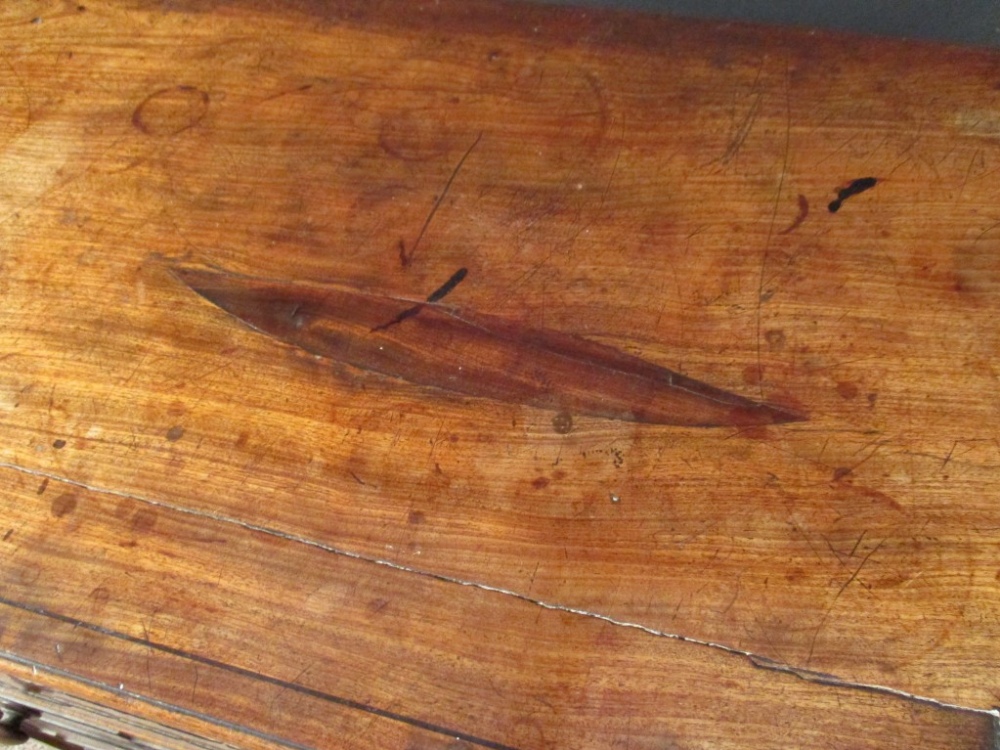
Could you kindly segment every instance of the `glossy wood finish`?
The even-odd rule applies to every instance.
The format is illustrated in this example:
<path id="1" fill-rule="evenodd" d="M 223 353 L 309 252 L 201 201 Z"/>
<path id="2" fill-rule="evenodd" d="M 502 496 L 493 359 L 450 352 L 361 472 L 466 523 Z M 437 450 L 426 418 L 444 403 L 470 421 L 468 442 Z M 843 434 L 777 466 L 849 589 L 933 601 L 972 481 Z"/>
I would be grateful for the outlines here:
<path id="1" fill-rule="evenodd" d="M 508 747 L 812 747 L 986 747 L 993 739 L 989 708 L 1000 703 L 998 352 L 1000 300 L 1000 56 L 993 52 L 497 3 L 17 2 L 0 6 L 0 477 L 1 481 L 0 646 L 13 666 L 96 695 L 129 696 L 133 711 L 195 712 L 201 732 L 251 730 L 247 742 L 368 747 L 446 747 L 455 742 Z M 313 354 L 255 331 L 191 291 L 174 273 L 184 266 L 420 303 L 462 267 L 468 271 L 445 302 L 524 331 L 589 342 L 590 352 L 615 350 L 755 402 L 779 405 L 806 421 L 710 428 L 649 424 L 434 389 Z M 954 711 L 903 694 L 965 707 Z"/>

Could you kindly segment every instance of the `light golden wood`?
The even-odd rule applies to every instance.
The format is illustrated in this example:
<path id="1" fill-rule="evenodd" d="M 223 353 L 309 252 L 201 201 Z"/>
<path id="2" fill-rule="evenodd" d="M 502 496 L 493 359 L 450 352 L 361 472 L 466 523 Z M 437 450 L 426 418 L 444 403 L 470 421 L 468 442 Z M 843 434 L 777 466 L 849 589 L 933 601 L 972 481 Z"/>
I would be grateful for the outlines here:
<path id="1" fill-rule="evenodd" d="M 748 657 L 662 635 L 713 643 L 824 681 L 880 686 L 980 711 L 1000 704 L 1000 472 L 998 361 L 1000 297 L 1000 56 L 995 52 L 570 10 L 473 2 L 14 2 L 0 5 L 0 457 L 3 468 L 0 647 L 13 657 L 89 679 L 312 747 L 346 736 L 355 747 L 425 746 L 452 732 L 513 747 L 805 747 L 831 731 L 848 747 L 981 747 L 990 718 L 755 668 Z M 179 264 L 289 282 L 331 283 L 378 295 L 423 300 L 462 267 L 469 271 L 446 302 L 525 326 L 581 336 L 728 391 L 808 416 L 805 421 L 771 426 L 699 428 L 620 421 L 467 396 L 398 380 L 313 355 L 251 329 L 187 288 L 170 270 Z M 840 189 L 866 176 L 878 184 L 829 210 Z M 349 699 L 338 707 L 267 679 Z M 51 649 L 77 642 L 69 667 Z"/>

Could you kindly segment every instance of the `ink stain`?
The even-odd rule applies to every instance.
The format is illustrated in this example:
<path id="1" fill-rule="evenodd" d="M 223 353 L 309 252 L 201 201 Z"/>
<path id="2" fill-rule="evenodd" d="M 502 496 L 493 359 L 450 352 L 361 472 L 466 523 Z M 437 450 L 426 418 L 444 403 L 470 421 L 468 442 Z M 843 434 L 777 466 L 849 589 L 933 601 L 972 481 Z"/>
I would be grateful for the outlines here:
<path id="1" fill-rule="evenodd" d="M 464 267 L 459 269 L 439 288 L 427 297 L 427 303 L 432 304 L 438 302 L 446 296 L 466 277 L 468 270 Z M 392 319 L 371 329 L 372 333 L 382 331 L 400 323 L 409 318 L 418 314 L 425 305 L 417 304 L 402 311 Z M 302 324 L 297 324 L 296 328 L 301 328 Z"/>
<path id="2" fill-rule="evenodd" d="M 460 283 L 465 279 L 468 273 L 468 268 L 462 267 L 457 270 L 445 283 L 427 298 L 427 303 L 434 303 L 439 301 L 449 294 Z"/>
<path id="3" fill-rule="evenodd" d="M 836 467 L 833 472 L 832 481 L 836 482 L 841 480 L 848 476 L 852 473 L 852 469 L 849 467 Z"/>
<path id="4" fill-rule="evenodd" d="M 169 442 L 175 442 L 181 439 L 185 433 L 185 431 L 183 427 L 179 425 L 175 425 L 168 430 L 165 437 Z"/>
<path id="5" fill-rule="evenodd" d="M 838 190 L 838 197 L 828 205 L 829 213 L 835 213 L 840 210 L 844 201 L 854 196 L 869 190 L 877 185 L 877 178 L 873 177 L 867 177 L 854 180 L 844 188 Z"/>
<path id="6" fill-rule="evenodd" d="M 53 441 L 52 446 L 54 449 L 59 450 L 66 446 L 66 440 L 62 439 L 57 439 Z"/>
<path id="7" fill-rule="evenodd" d="M 558 434 L 564 435 L 570 433 L 573 427 L 573 422 L 572 415 L 566 411 L 560 411 L 552 419 L 553 430 Z"/>
<path id="8" fill-rule="evenodd" d="M 423 304 L 418 304 L 406 309 L 405 309 L 388 321 L 372 328 L 370 332 L 373 333 L 383 331 L 402 322 L 407 319 L 417 315 L 423 307 Z M 295 328 L 301 328 L 302 324 L 298 324 Z"/>
<path id="9" fill-rule="evenodd" d="M 424 523 L 426 517 L 424 511 L 418 510 L 411 510 L 408 514 L 407 520 L 409 524 L 414 525 L 419 525 Z"/>
<path id="10" fill-rule="evenodd" d="M 542 490 L 550 484 L 550 479 L 544 476 L 540 476 L 532 481 L 532 486 L 537 490 Z"/>

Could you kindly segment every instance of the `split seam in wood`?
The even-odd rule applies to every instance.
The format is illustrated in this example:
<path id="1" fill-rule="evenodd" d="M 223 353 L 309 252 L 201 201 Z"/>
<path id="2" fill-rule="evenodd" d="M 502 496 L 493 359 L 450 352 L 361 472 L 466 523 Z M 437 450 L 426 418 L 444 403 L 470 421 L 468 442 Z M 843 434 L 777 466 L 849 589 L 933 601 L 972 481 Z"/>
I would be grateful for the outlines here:
<path id="1" fill-rule="evenodd" d="M 716 650 L 732 655 L 744 657 L 755 667 L 794 676 L 809 682 L 832 687 L 858 690 L 897 697 L 942 709 L 964 711 L 992 716 L 996 726 L 1000 728 L 1000 708 L 982 709 L 954 704 L 882 685 L 849 681 L 834 675 L 794 666 L 752 652 L 718 643 L 669 632 L 595 612 L 534 598 L 514 590 L 459 578 L 390 561 L 335 547 L 316 540 L 209 511 L 186 508 L 132 493 L 92 485 L 53 473 L 29 468 L 7 462 L 0 462 L 0 469 L 9 469 L 33 476 L 67 484 L 87 491 L 126 499 L 174 512 L 236 526 L 255 533 L 259 533 L 301 544 L 343 557 L 443 582 L 510 597 L 544 609 L 585 617 L 620 627 L 634 629 L 652 636 L 670 639 Z M 997 734 L 996 750 L 1000 750 L 1000 730 Z"/>

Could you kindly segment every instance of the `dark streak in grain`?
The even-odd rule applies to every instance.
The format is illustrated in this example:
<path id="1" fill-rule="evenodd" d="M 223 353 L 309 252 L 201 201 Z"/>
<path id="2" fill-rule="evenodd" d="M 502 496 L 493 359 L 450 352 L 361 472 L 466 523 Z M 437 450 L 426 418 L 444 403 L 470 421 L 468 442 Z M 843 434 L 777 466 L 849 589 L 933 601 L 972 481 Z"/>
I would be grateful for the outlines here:
<path id="1" fill-rule="evenodd" d="M 787 408 L 758 402 L 712 386 L 607 346 L 566 332 L 533 328 L 519 321 L 331 284 L 293 283 L 252 278 L 192 268 L 174 268 L 176 277 L 195 291 L 254 329 L 316 355 L 422 386 L 480 398 L 574 414 L 657 424 L 742 427 L 798 421 L 806 417 Z M 383 324 L 405 318 L 413 321 L 404 327 Z M 289 320 L 288 309 L 297 308 L 297 324 Z"/>

